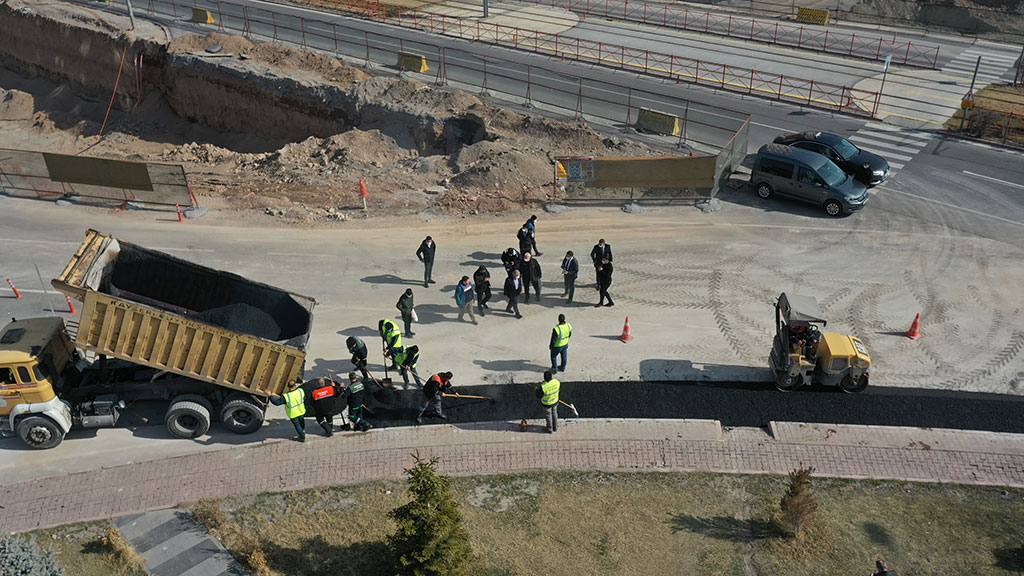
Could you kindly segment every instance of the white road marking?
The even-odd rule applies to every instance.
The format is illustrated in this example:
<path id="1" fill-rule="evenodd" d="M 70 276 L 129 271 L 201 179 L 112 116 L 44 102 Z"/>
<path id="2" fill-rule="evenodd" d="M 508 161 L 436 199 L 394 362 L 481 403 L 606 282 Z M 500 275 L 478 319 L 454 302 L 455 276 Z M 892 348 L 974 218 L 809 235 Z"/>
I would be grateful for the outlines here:
<path id="1" fill-rule="evenodd" d="M 891 188 L 886 191 L 893 193 L 900 194 L 914 198 L 926 202 L 940 205 L 976 215 L 982 217 L 997 220 L 1017 226 L 1024 227 L 1024 223 L 1012 220 L 991 214 L 959 206 L 949 203 L 937 200 L 927 198 L 907 192 L 896 190 Z"/>
<path id="2" fill-rule="evenodd" d="M 999 179 L 985 175 L 977 174 L 966 170 L 961 173 L 971 176 L 987 180 L 1011 187 L 1020 189 L 1024 189 L 1024 185 Z"/>

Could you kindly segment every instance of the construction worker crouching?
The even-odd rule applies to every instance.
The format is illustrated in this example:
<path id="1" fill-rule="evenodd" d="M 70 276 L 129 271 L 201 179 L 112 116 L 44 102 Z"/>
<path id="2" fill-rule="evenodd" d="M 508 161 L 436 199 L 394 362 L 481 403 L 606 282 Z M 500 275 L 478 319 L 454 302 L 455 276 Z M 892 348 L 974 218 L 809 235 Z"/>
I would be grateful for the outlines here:
<path id="1" fill-rule="evenodd" d="M 300 442 L 305 442 L 306 437 L 305 432 L 304 419 L 306 411 L 305 400 L 305 392 L 297 383 L 295 379 L 291 379 L 287 385 L 288 390 L 283 396 L 272 393 L 269 394 L 270 402 L 275 405 L 285 405 L 286 415 L 291 421 L 297 433 L 297 437 Z"/>
<path id="2" fill-rule="evenodd" d="M 443 372 L 431 376 L 423 386 L 422 391 L 424 396 L 416 420 L 418 424 L 422 424 L 422 419 L 427 408 L 433 406 L 433 412 L 431 415 L 445 421 L 449 419 L 442 412 L 441 400 L 444 393 L 452 394 L 458 397 L 458 393 L 454 391 L 450 381 L 453 376 L 451 372 Z"/>
<path id="3" fill-rule="evenodd" d="M 367 370 L 367 364 L 368 352 L 365 344 L 359 337 L 351 336 L 346 339 L 346 346 L 348 350 L 352 355 L 351 361 L 354 366 L 361 371 L 364 382 L 370 378 Z"/>
<path id="4" fill-rule="evenodd" d="M 411 371 L 417 386 L 422 386 L 422 382 L 416 371 L 416 365 L 419 355 L 419 351 L 418 346 L 415 346 L 392 348 L 389 354 L 398 368 L 400 374 L 403 378 L 405 389 L 408 389 L 409 381 L 409 373 Z"/>
<path id="5" fill-rule="evenodd" d="M 347 398 L 348 416 L 352 429 L 358 431 L 367 431 L 373 427 L 363 416 L 364 406 L 364 385 L 357 374 L 350 371 Z"/>
<path id="6" fill-rule="evenodd" d="M 545 430 L 549 433 L 553 433 L 557 431 L 558 423 L 558 418 L 557 411 L 559 400 L 560 381 L 553 377 L 552 371 L 545 371 L 544 376 L 544 380 L 536 391 L 536 395 L 540 400 L 545 412 L 546 426 Z"/>

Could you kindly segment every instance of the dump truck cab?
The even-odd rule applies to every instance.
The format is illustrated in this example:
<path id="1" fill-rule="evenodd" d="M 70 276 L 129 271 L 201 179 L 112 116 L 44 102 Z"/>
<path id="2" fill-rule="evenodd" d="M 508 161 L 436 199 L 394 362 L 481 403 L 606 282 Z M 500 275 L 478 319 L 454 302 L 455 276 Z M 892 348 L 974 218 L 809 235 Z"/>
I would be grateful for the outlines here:
<path id="1" fill-rule="evenodd" d="M 30 447 L 49 448 L 59 444 L 72 425 L 71 406 L 58 397 L 58 392 L 64 385 L 65 370 L 73 363 L 75 349 L 68 336 L 62 319 L 58 317 L 48 317 L 12 321 L 0 333 L 0 432 L 18 434 Z"/>
<path id="2" fill-rule="evenodd" d="M 814 298 L 782 293 L 775 305 L 776 329 L 772 348 L 769 358 L 769 365 L 774 375 L 776 387 L 783 391 L 792 391 L 807 383 L 840 386 L 845 392 L 856 393 L 864 389 L 868 383 L 871 360 L 867 350 L 862 341 L 853 336 L 834 333 L 822 333 L 819 327 L 823 328 L 828 324 Z"/>

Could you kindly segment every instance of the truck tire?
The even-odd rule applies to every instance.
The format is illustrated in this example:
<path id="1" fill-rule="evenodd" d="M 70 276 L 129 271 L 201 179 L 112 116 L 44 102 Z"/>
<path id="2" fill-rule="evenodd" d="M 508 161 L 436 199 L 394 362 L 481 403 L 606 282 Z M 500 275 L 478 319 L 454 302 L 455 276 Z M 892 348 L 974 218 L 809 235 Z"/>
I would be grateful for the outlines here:
<path id="1" fill-rule="evenodd" d="M 855 381 L 851 376 L 847 375 L 841 379 L 840 386 L 844 392 L 852 394 L 858 393 L 865 389 L 868 384 L 868 378 L 862 376 Z"/>
<path id="2" fill-rule="evenodd" d="M 794 376 L 787 373 L 780 374 L 776 381 L 776 388 L 781 391 L 788 392 L 796 390 L 803 385 L 804 381 L 803 376 L 799 374 Z"/>
<path id="3" fill-rule="evenodd" d="M 58 446 L 62 441 L 65 435 L 64 431 L 58 424 L 48 417 L 37 415 L 21 418 L 16 426 L 17 434 L 25 444 L 35 449 L 49 449 Z"/>
<path id="4" fill-rule="evenodd" d="M 259 430 L 263 423 L 265 414 L 263 405 L 249 395 L 238 393 L 231 393 L 224 402 L 221 409 L 221 421 L 224 427 L 237 434 L 249 434 Z"/>
<path id="5" fill-rule="evenodd" d="M 169 432 L 176 437 L 186 439 L 197 438 L 207 433 L 210 427 L 210 411 L 208 407 L 185 398 L 193 395 L 184 395 L 179 397 L 171 404 L 165 417 L 165 424 Z"/>

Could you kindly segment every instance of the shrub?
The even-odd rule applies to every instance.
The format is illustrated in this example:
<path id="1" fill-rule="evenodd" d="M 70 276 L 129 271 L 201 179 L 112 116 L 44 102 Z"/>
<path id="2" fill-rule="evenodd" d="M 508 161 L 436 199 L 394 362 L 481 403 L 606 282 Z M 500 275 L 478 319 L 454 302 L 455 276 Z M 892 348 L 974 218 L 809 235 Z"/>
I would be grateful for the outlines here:
<path id="1" fill-rule="evenodd" d="M 191 508 L 191 512 L 195 520 L 206 528 L 209 532 L 214 533 L 226 525 L 228 520 L 225 514 L 222 510 L 217 502 L 213 500 L 198 500 Z"/>
<path id="2" fill-rule="evenodd" d="M 269 568 L 263 546 L 259 539 L 247 533 L 240 534 L 236 543 L 236 548 L 238 551 L 238 560 L 255 576 L 264 576 L 269 574 Z"/>
<path id="3" fill-rule="evenodd" d="M 0 536 L 0 575 L 5 576 L 64 576 L 64 571 L 55 558 L 51 549 L 41 553 L 34 541 L 11 536 Z"/>
<path id="4" fill-rule="evenodd" d="M 398 575 L 423 576 L 444 575 L 457 576 L 465 573 L 471 553 L 469 535 L 462 522 L 462 517 L 451 489 L 451 479 L 436 472 L 437 459 L 423 460 L 416 453 L 414 466 L 406 470 L 412 501 L 389 512 L 389 516 L 398 523 L 396 532 L 387 539 L 396 561 L 396 571 Z"/>
<path id="5" fill-rule="evenodd" d="M 119 563 L 138 573 L 146 573 L 145 568 L 145 561 L 138 553 L 130 543 L 126 540 L 118 529 L 111 527 L 102 539 L 103 545 L 112 553 Z"/>
<path id="6" fill-rule="evenodd" d="M 787 492 L 781 500 L 781 515 L 779 521 L 780 528 L 787 536 L 799 538 L 804 527 L 813 520 L 818 506 L 816 499 L 810 487 L 810 478 L 815 468 L 811 467 L 805 468 L 801 467 L 789 473 L 789 484 Z"/>

